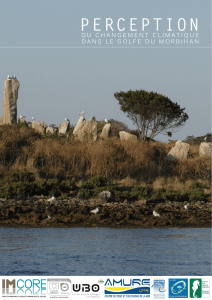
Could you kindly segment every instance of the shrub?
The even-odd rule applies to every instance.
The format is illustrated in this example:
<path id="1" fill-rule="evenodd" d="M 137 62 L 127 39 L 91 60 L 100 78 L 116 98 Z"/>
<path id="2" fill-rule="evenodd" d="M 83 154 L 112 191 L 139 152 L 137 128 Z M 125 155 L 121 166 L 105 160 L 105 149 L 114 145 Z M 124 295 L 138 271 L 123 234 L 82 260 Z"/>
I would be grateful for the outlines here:
<path id="1" fill-rule="evenodd" d="M 150 195 L 150 190 L 149 192 L 147 188 L 140 187 L 142 186 L 135 185 L 132 189 L 130 195 L 133 198 L 135 198 L 139 200 L 140 199 L 144 197 L 149 197 Z"/>
<path id="2" fill-rule="evenodd" d="M 71 191 L 76 191 L 77 187 L 75 183 L 71 180 L 63 181 L 57 180 L 59 179 L 41 180 L 35 181 L 34 175 L 30 172 L 26 171 L 22 172 L 18 170 L 14 172 L 8 172 L 3 180 L 0 182 L 4 184 L 4 186 L 0 188 L 0 197 L 8 199 L 14 196 L 23 197 L 28 197 L 34 195 L 40 195 L 60 197 L 61 196 L 67 198 L 68 193 Z"/>

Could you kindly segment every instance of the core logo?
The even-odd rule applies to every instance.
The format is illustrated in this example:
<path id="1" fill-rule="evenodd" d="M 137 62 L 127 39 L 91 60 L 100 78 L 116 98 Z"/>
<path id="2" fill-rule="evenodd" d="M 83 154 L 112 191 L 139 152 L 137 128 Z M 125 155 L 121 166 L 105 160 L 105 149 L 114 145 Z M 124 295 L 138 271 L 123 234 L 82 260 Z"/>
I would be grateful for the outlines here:
<path id="1" fill-rule="evenodd" d="M 105 294 L 131 294 L 141 294 L 150 295 L 150 279 L 142 279 L 144 280 L 138 279 L 122 279 L 118 280 L 112 279 L 107 279 L 105 283 Z"/>
<path id="2" fill-rule="evenodd" d="M 27 295 L 25 296 L 36 295 L 47 295 L 45 294 L 46 288 L 46 279 L 17 279 L 19 280 L 13 279 L 2 279 L 2 294 L 5 295 L 22 296 Z"/>

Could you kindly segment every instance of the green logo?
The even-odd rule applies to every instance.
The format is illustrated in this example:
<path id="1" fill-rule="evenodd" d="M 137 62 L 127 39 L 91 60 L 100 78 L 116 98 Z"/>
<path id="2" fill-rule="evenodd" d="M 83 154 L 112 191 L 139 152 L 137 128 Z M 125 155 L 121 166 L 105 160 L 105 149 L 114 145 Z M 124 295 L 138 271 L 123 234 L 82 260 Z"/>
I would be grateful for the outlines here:
<path id="1" fill-rule="evenodd" d="M 196 279 L 190 279 L 190 298 L 202 298 L 202 279 L 194 278 Z"/>

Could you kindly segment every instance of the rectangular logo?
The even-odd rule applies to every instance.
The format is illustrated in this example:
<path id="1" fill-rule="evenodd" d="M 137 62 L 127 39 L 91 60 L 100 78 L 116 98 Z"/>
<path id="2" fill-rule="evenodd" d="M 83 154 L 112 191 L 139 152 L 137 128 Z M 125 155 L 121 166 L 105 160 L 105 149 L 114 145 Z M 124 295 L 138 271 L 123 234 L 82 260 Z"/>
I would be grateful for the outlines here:
<path id="1" fill-rule="evenodd" d="M 123 278 L 119 279 L 110 279 L 108 278 L 105 283 L 105 295 L 150 295 L 150 279 L 136 279 L 138 278 L 130 279 Z"/>
<path id="2" fill-rule="evenodd" d="M 209 279 L 194 278 L 190 278 L 190 298 L 210 298 L 210 283 Z"/>
<path id="3" fill-rule="evenodd" d="M 173 278 L 169 279 L 169 298 L 188 298 L 188 279 L 182 278 Z"/>

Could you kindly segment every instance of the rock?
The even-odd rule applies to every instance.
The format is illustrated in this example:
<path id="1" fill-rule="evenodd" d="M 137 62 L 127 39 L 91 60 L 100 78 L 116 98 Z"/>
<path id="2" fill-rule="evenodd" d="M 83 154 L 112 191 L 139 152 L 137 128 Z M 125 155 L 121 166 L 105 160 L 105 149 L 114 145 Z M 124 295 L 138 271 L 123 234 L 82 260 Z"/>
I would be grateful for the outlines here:
<path id="1" fill-rule="evenodd" d="M 109 122 L 107 125 L 106 123 L 102 130 L 102 132 L 100 136 L 103 137 L 111 137 L 112 136 L 112 132 L 111 125 Z"/>
<path id="2" fill-rule="evenodd" d="M 21 118 L 20 119 L 20 123 L 25 123 L 26 125 L 26 122 L 24 118 L 25 117 Z"/>
<path id="3" fill-rule="evenodd" d="M 47 127 L 46 123 L 45 123 L 42 121 L 40 121 L 39 124 L 45 128 Z"/>
<path id="4" fill-rule="evenodd" d="M 106 199 L 108 201 L 109 201 L 113 200 L 113 196 L 111 192 L 107 191 L 104 191 L 98 194 L 100 195 L 97 195 L 101 198 L 102 197 Z"/>
<path id="5" fill-rule="evenodd" d="M 68 121 L 69 122 L 64 122 L 59 125 L 59 132 L 57 133 L 62 134 L 67 134 L 70 129 L 70 122 Z"/>
<path id="6" fill-rule="evenodd" d="M 143 199 L 136 201 L 137 204 L 142 205 L 146 205 L 146 201 L 147 203 L 146 199 Z"/>
<path id="7" fill-rule="evenodd" d="M 189 144 L 186 143 L 179 140 L 179 141 L 176 142 L 174 147 L 170 150 L 166 158 L 166 160 L 170 161 L 174 159 L 175 158 L 182 160 L 186 160 L 188 159 L 188 155 L 190 147 Z"/>
<path id="8" fill-rule="evenodd" d="M 92 138 L 95 142 L 97 139 L 97 122 L 94 116 L 86 123 L 85 118 L 82 116 L 81 116 L 77 123 L 73 132 L 74 137 L 81 140 L 89 138 Z"/>
<path id="9" fill-rule="evenodd" d="M 74 129 L 73 134 L 74 134 L 76 138 L 80 138 L 81 132 L 86 123 L 86 121 L 84 117 L 82 116 L 81 116 L 76 125 Z"/>
<path id="10" fill-rule="evenodd" d="M 199 156 L 202 157 L 212 157 L 212 143 L 208 143 L 204 142 L 200 144 L 199 152 Z"/>
<path id="11" fill-rule="evenodd" d="M 187 223 L 190 225 L 199 225 L 198 219 L 197 221 L 193 216 L 187 220 Z"/>
<path id="12" fill-rule="evenodd" d="M 204 189 L 204 193 L 207 194 L 211 194 L 211 190 L 209 189 Z"/>
<path id="13" fill-rule="evenodd" d="M 51 133 L 52 134 L 57 133 L 57 128 L 55 128 L 51 126 L 52 127 L 47 127 L 46 129 L 46 133 Z"/>
<path id="14" fill-rule="evenodd" d="M 80 191 L 77 193 L 77 199 L 80 200 L 84 200 L 84 193 Z"/>
<path id="15" fill-rule="evenodd" d="M 0 120 L 0 125 L 7 124 L 12 124 L 16 122 L 17 122 L 17 106 L 18 92 L 20 84 L 16 78 L 10 78 L 12 79 L 7 79 L 4 83 L 4 89 L 3 108 L 3 116 Z"/>
<path id="16" fill-rule="evenodd" d="M 126 141 L 124 140 L 129 141 L 137 142 L 137 136 L 131 134 L 124 131 L 120 131 L 119 134 L 121 141 Z"/>
<path id="17" fill-rule="evenodd" d="M 45 134 L 46 128 L 47 127 L 45 123 L 41 121 L 40 122 L 32 121 L 31 124 L 32 128 L 39 132 L 43 134 Z"/>

